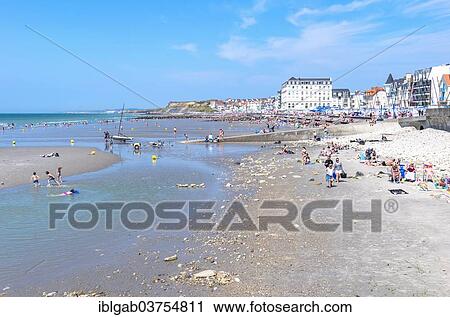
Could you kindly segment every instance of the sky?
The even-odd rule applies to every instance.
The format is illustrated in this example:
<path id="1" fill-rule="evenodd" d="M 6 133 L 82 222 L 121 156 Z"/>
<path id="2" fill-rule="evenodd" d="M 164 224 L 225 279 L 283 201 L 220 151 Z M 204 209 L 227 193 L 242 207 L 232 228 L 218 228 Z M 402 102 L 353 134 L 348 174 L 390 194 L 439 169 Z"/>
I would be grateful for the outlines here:
<path id="1" fill-rule="evenodd" d="M 211 99 L 216 98 L 251 98 L 275 95 L 284 81 L 291 77 L 330 77 L 335 79 L 422 26 L 421 30 L 354 71 L 333 83 L 334 88 L 364 89 L 383 84 L 391 72 L 396 78 L 420 68 L 450 63 L 450 0 L 283 0 L 109 1 L 0 1 L 0 112 L 40 112 L 83 111 L 118 108 L 124 103 L 132 108 L 149 108 L 166 105 L 170 101 Z M 40 36 L 28 29 L 27 25 L 49 38 L 121 83 L 123 86 L 99 73 Z M 123 85 L 140 94 L 143 98 L 127 90 Z"/>

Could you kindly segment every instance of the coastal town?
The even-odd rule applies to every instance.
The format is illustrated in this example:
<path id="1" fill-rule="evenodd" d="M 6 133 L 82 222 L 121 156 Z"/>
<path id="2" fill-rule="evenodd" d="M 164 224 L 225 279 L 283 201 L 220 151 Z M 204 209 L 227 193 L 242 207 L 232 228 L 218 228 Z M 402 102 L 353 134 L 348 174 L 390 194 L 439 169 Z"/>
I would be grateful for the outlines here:
<path id="1" fill-rule="evenodd" d="M 423 113 L 426 108 L 450 106 L 450 64 L 446 64 L 413 71 L 402 75 L 397 78 L 392 74 L 387 74 L 385 82 L 366 89 L 353 91 L 345 88 L 336 87 L 331 77 L 292 77 L 286 80 L 276 94 L 270 97 L 258 98 L 228 98 L 224 100 L 214 99 L 203 101 L 214 111 L 226 114 L 261 114 L 308 112 L 339 113 L 343 112 L 349 114 L 353 113 L 368 114 L 373 113 L 379 116 L 388 117 L 416 116 Z M 169 102 L 168 107 L 176 106 L 187 102 Z"/>

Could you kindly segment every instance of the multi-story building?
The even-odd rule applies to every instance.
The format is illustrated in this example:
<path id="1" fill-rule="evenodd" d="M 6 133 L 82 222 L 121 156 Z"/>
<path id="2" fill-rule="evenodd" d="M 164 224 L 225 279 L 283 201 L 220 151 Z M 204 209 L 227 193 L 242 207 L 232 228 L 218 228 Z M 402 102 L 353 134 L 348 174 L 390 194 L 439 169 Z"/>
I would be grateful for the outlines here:
<path id="1" fill-rule="evenodd" d="M 413 74 L 406 74 L 405 77 L 398 79 L 393 78 L 392 74 L 390 74 L 384 86 L 387 96 L 388 102 L 388 106 L 393 112 L 397 109 L 404 109 L 410 107 L 412 92 Z"/>
<path id="2" fill-rule="evenodd" d="M 450 106 L 450 74 L 446 74 L 444 75 L 443 75 L 441 80 L 440 83 L 440 92 L 439 105 L 442 106 Z"/>
<path id="3" fill-rule="evenodd" d="M 450 64 L 445 65 L 436 66 L 415 71 L 413 74 L 407 74 L 402 78 L 394 80 L 394 78 L 390 74 L 384 86 L 388 97 L 388 103 L 391 108 L 414 108 L 435 107 L 440 105 L 440 97 L 441 93 L 440 88 L 442 77 L 446 74 L 450 74 Z"/>
<path id="4" fill-rule="evenodd" d="M 386 91 L 381 87 L 374 87 L 365 92 L 365 98 L 367 109 L 371 111 L 380 113 L 388 108 L 388 101 Z"/>
<path id="5" fill-rule="evenodd" d="M 332 89 L 332 107 L 340 109 L 346 109 L 346 110 L 350 109 L 351 105 L 351 94 L 349 89 Z"/>
<path id="6" fill-rule="evenodd" d="M 356 90 L 351 96 L 350 101 L 350 107 L 353 111 L 357 111 L 362 110 L 366 108 L 365 96 L 365 92 L 360 91 Z"/>
<path id="7" fill-rule="evenodd" d="M 411 103 L 411 107 L 428 107 L 431 103 L 431 88 L 432 90 L 430 76 L 432 68 L 427 68 L 415 71 L 413 75 Z"/>
<path id="8" fill-rule="evenodd" d="M 295 78 L 293 77 L 282 84 L 280 96 L 281 101 L 280 104 L 280 109 L 283 111 L 306 111 L 314 109 L 318 107 L 331 107 L 332 101 L 332 82 L 331 78 Z"/>

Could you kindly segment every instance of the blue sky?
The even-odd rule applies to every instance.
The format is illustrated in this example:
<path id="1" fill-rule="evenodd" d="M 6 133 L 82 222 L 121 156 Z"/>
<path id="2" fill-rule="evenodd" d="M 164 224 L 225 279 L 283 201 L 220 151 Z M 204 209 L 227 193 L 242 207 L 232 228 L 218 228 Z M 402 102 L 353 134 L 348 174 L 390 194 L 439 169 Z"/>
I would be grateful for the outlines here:
<path id="1" fill-rule="evenodd" d="M 260 97 L 274 95 L 283 81 L 292 76 L 329 76 L 335 78 L 422 25 L 426 28 L 334 84 L 336 88 L 364 89 L 383 83 L 391 71 L 396 78 L 409 71 L 429 66 L 450 63 L 450 0 L 353 0 L 342 1 L 320 0 L 232 0 L 205 0 L 189 1 L 173 0 L 167 1 L 0 1 L 0 36 L 2 43 L 0 53 L 0 112 L 39 112 L 88 110 L 118 107 L 124 102 L 133 107 L 149 108 L 150 104 L 102 76 L 27 29 L 25 25 L 33 27 L 156 103 L 164 107 L 169 100 L 182 100 L 239 97 Z"/>

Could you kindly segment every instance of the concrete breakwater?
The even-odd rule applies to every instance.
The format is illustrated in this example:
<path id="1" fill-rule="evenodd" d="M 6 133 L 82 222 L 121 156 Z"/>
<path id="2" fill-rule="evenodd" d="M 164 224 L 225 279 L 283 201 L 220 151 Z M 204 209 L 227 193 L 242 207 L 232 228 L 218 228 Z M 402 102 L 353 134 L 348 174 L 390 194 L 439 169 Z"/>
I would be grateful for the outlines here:
<path id="1" fill-rule="evenodd" d="M 450 132 L 450 108 L 437 108 L 433 109 L 428 109 L 425 116 L 412 118 L 405 118 L 399 119 L 399 123 L 401 127 L 414 127 L 419 130 L 430 128 L 447 131 Z"/>
<path id="2" fill-rule="evenodd" d="M 373 126 L 371 126 L 366 122 L 361 122 L 352 124 L 331 126 L 327 127 L 327 133 L 324 128 L 311 128 L 291 130 L 268 133 L 264 133 L 241 135 L 224 137 L 222 142 L 227 143 L 249 143 L 253 142 L 257 143 L 272 142 L 286 142 L 299 141 L 312 140 L 315 134 L 319 137 L 323 137 L 326 133 L 331 136 L 337 136 L 350 135 L 371 132 L 382 132 L 385 127 L 391 127 L 398 126 L 398 122 L 393 120 L 391 121 L 380 122 Z M 182 143 L 201 143 L 205 140 L 190 140 L 189 141 L 185 141 Z"/>

